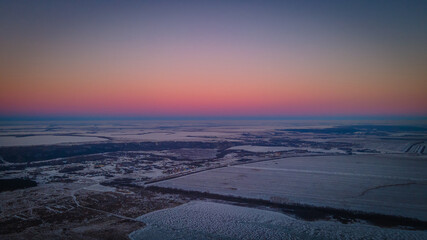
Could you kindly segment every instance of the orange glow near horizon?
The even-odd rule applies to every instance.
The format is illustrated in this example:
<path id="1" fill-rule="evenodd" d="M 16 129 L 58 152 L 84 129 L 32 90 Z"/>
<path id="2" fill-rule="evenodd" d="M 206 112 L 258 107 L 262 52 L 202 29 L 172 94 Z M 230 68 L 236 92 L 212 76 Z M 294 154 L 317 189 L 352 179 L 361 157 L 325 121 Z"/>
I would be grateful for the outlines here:
<path id="1" fill-rule="evenodd" d="M 92 30 L 80 29 L 81 33 L 66 33 L 57 37 L 44 36 L 43 41 L 3 44 L 4 54 L 0 58 L 0 115 L 141 115 L 213 116 L 360 115 L 427 115 L 427 70 L 423 66 L 427 57 L 422 51 L 417 55 L 392 55 L 386 46 L 350 36 L 342 36 L 332 31 L 320 34 L 315 26 L 304 26 L 306 19 L 282 20 L 290 26 L 275 24 L 274 14 L 265 13 L 259 22 L 254 22 L 250 14 L 215 16 L 191 13 L 190 17 L 178 11 L 175 15 L 151 15 L 140 20 L 141 27 L 135 19 L 129 20 L 128 28 L 122 29 L 123 22 L 113 22 L 111 29 Z M 286 31 L 281 27 L 289 27 Z"/>

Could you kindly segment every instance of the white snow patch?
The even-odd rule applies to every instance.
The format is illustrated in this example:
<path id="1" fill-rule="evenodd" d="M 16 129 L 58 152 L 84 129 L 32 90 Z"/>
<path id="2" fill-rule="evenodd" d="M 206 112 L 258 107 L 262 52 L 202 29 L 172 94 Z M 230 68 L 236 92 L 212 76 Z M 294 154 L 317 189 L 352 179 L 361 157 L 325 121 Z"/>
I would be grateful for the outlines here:
<path id="1" fill-rule="evenodd" d="M 333 153 L 344 153 L 346 152 L 335 148 L 331 149 L 314 148 L 306 147 L 295 147 L 275 146 L 259 146 L 247 145 L 243 145 L 241 146 L 235 146 L 228 149 L 229 150 L 242 150 L 246 151 L 259 153 L 264 152 L 275 152 L 284 151 L 301 150 L 305 150 L 311 152 Z"/>
<path id="2" fill-rule="evenodd" d="M 104 186 L 99 184 L 95 184 L 90 186 L 84 188 L 84 189 L 92 191 L 105 192 L 115 192 L 116 190 L 116 188 L 107 186 Z"/>

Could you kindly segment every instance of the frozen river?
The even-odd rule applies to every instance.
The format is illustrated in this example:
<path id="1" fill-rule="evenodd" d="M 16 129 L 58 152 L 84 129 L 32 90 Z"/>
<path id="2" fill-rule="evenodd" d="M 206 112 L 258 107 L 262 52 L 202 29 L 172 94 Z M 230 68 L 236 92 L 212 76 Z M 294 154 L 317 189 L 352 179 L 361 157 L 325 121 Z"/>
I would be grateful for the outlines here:
<path id="1" fill-rule="evenodd" d="M 168 239 L 246 239 L 287 239 L 291 240 L 302 239 L 395 239 L 427 239 L 427 232 L 423 231 L 414 231 L 382 228 L 358 223 L 352 224 L 345 224 L 329 221 L 324 221 L 308 222 L 294 219 L 284 214 L 270 211 L 231 205 L 212 202 L 194 201 L 174 208 L 161 210 L 146 214 L 138 218 L 147 224 L 147 226 L 128 235 L 132 240 L 153 239 L 163 240 Z"/>

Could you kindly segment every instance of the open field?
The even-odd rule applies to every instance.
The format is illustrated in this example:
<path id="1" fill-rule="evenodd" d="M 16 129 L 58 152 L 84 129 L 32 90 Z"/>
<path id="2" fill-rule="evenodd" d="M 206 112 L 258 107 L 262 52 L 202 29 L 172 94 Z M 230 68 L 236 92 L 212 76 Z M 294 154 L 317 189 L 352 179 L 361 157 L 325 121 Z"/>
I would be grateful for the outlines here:
<path id="1" fill-rule="evenodd" d="M 215 169 L 152 184 L 156 186 L 229 195 L 268 200 L 278 202 L 305 204 L 394 215 L 427 220 L 427 158 L 423 156 L 397 155 L 358 155 L 356 156 L 332 156 L 287 158 Z"/>
<path id="2" fill-rule="evenodd" d="M 0 193 L 0 233 L 1 239 L 105 239 L 128 239 L 127 235 L 132 232 L 145 226 L 145 223 L 134 218 L 152 211 L 176 206 L 188 201 L 177 196 L 168 194 L 159 194 L 139 188 L 128 188 L 122 187 L 118 188 L 100 185 L 90 180 L 77 183 L 60 183 L 42 184 L 36 187 Z"/>
<path id="3" fill-rule="evenodd" d="M 48 145 L 66 143 L 75 143 L 90 142 L 105 141 L 106 139 L 96 137 L 78 136 L 68 136 L 46 135 L 36 135 L 34 136 L 26 136 L 22 137 L 10 136 L 0 136 L 0 147 L 15 146 L 21 146 L 44 145 Z"/>

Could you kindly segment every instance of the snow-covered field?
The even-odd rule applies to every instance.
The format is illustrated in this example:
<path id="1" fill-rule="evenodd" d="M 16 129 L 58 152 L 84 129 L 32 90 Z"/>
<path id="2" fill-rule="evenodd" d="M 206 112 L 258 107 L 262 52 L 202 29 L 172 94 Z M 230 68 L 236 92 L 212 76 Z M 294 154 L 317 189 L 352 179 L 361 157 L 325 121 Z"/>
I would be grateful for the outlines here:
<path id="1" fill-rule="evenodd" d="M 215 169 L 164 181 L 153 184 L 157 186 L 230 195 L 292 203 L 298 203 L 371 212 L 417 218 L 423 220 L 427 220 L 427 156 L 395 155 L 351 155 L 348 156 L 294 157 Z"/>
<path id="2" fill-rule="evenodd" d="M 369 225 L 357 224 L 344 224 L 328 221 L 308 222 L 294 219 L 284 214 L 270 211 L 212 202 L 194 201 L 174 208 L 161 210 L 149 213 L 138 218 L 147 224 L 145 228 L 133 232 L 129 236 L 132 240 L 151 239 L 242 239 L 358 239 L 427 239 L 427 232 L 423 231 L 410 231 L 406 230 L 382 228 Z"/>
<path id="3" fill-rule="evenodd" d="M 47 135 L 40 135 L 38 136 L 28 136 L 24 137 L 6 136 L 0 136 L 0 147 L 17 146 L 45 145 L 50 145 L 54 144 L 67 143 L 90 142 L 95 141 L 105 141 L 106 139 L 96 137 L 78 136 L 69 136 Z"/>
<path id="4" fill-rule="evenodd" d="M 83 188 L 90 191 L 105 192 L 116 192 L 116 188 L 107 186 L 104 186 L 99 184 L 96 184 Z"/>
<path id="5" fill-rule="evenodd" d="M 346 152 L 341 150 L 334 148 L 336 149 L 324 149 L 320 148 L 302 147 L 293 147 L 273 146 L 257 146 L 247 145 L 243 145 L 241 146 L 237 146 L 229 148 L 229 150 L 241 150 L 260 153 L 261 152 L 277 152 L 284 151 L 301 150 L 305 150 L 310 152 L 323 153 L 344 153 Z"/>
<path id="6" fill-rule="evenodd" d="M 218 132 L 210 132 L 190 131 L 186 132 L 176 131 L 172 132 L 166 131 L 161 132 L 149 132 L 142 134 L 124 134 L 112 136 L 117 139 L 131 140 L 152 141 L 211 141 L 215 140 L 219 137 L 223 137 L 234 136 L 230 133 Z"/>

